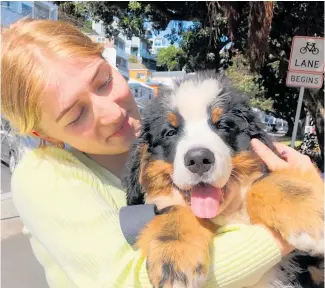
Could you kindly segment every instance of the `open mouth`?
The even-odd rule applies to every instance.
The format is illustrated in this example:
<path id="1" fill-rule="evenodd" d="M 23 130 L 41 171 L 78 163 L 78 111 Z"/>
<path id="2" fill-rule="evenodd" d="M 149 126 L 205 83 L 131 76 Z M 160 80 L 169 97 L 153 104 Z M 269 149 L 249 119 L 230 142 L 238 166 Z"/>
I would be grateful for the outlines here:
<path id="1" fill-rule="evenodd" d="M 192 210 L 196 217 L 202 218 L 206 218 L 210 219 L 216 217 L 218 214 L 220 206 L 224 199 L 223 195 L 223 191 L 221 188 L 217 188 L 209 184 L 201 182 L 190 189 L 186 190 L 181 189 L 174 184 L 175 187 L 185 196 L 186 200 L 190 205 Z"/>

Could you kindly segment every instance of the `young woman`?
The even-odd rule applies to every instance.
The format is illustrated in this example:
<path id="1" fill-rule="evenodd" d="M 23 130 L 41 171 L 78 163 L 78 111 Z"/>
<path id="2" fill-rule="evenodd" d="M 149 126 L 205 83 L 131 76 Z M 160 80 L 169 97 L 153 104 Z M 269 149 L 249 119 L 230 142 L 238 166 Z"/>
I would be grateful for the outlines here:
<path id="1" fill-rule="evenodd" d="M 29 236 L 34 253 L 44 269 L 50 287 L 151 287 L 146 270 L 145 259 L 127 243 L 121 231 L 119 220 L 119 209 L 127 204 L 120 180 L 130 145 L 136 139 L 140 126 L 140 118 L 137 106 L 123 77 L 102 58 L 103 45 L 91 41 L 88 37 L 69 24 L 46 20 L 21 20 L 2 32 L 1 72 L 1 87 L 2 113 L 21 134 L 32 134 L 51 144 L 29 152 L 17 167 L 12 178 L 14 201 Z M 214 244 L 213 268 L 207 282 L 207 287 L 245 287 L 254 284 L 269 269 L 279 262 L 282 256 L 291 251 L 291 247 L 282 241 L 279 235 L 261 226 L 232 226 L 223 230 L 227 232 L 216 237 Z M 64 142 L 70 145 L 71 149 L 64 149 Z"/>

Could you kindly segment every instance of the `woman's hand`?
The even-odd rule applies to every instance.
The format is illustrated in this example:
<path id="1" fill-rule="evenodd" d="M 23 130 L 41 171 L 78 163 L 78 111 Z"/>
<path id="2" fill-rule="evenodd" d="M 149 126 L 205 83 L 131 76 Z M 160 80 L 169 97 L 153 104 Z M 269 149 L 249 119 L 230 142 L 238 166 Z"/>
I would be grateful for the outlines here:
<path id="1" fill-rule="evenodd" d="M 294 149 L 286 145 L 279 143 L 274 143 L 274 145 L 277 150 L 282 157 L 282 159 L 280 158 L 258 139 L 252 139 L 251 144 L 253 149 L 260 158 L 264 161 L 268 168 L 272 171 L 276 171 L 285 168 L 291 168 L 298 167 L 308 171 L 310 169 L 315 170 L 315 173 L 319 173 L 315 167 L 308 156 L 304 155 L 300 153 Z"/>
<path id="2" fill-rule="evenodd" d="M 286 145 L 279 143 L 273 143 L 279 153 L 282 157 L 282 159 L 280 158 L 274 153 L 265 145 L 260 141 L 256 139 L 252 139 L 251 144 L 253 149 L 256 153 L 263 161 L 266 164 L 270 171 L 275 171 L 280 170 L 284 168 L 291 168 L 298 167 L 305 170 L 313 170 L 319 174 L 319 173 L 313 164 L 308 156 L 302 154 Z M 261 225 L 265 228 L 270 232 L 275 239 L 284 256 L 293 251 L 294 250 L 293 246 L 289 245 L 282 237 L 278 232 L 263 225 Z"/>

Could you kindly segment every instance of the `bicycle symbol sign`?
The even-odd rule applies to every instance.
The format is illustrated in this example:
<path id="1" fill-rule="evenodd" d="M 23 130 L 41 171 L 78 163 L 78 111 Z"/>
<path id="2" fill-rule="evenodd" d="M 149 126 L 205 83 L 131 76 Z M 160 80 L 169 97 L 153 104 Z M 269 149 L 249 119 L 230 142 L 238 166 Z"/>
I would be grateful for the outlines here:
<path id="1" fill-rule="evenodd" d="M 319 53 L 319 49 L 315 47 L 316 43 L 308 42 L 307 42 L 305 47 L 303 47 L 300 49 L 300 53 L 305 54 L 307 51 L 313 53 L 311 54 L 317 55 Z"/>
<path id="2" fill-rule="evenodd" d="M 290 71 L 298 72 L 302 72 L 323 73 L 324 69 L 324 38 L 314 37 L 298 36 L 293 37 L 292 45 L 289 66 Z"/>

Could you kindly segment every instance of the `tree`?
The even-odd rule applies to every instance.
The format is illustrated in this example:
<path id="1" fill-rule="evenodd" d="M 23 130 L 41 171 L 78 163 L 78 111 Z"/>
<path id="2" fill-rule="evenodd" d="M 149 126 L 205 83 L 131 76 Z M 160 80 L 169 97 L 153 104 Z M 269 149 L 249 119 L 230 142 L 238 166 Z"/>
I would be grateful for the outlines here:
<path id="1" fill-rule="evenodd" d="M 221 35 L 228 35 L 229 41 L 234 42 L 234 48 L 247 57 L 251 72 L 255 72 L 260 74 L 258 82 L 263 92 L 255 99 L 259 97 L 273 101 L 273 109 L 276 115 L 288 121 L 289 127 L 289 136 L 292 129 L 297 103 L 298 89 L 286 87 L 285 80 L 292 39 L 295 35 L 324 37 L 324 2 L 298 1 L 282 1 L 276 2 L 264 1 L 260 2 L 220 1 L 162 1 L 158 2 L 148 1 L 144 2 L 128 1 L 113 2 L 109 1 L 90 1 L 85 3 L 87 10 L 94 19 L 102 20 L 106 28 L 106 32 L 109 37 L 113 36 L 121 29 L 129 36 L 145 36 L 147 22 L 151 22 L 153 30 L 157 32 L 165 29 L 170 21 L 194 21 L 195 25 L 186 31 L 179 25 L 174 27 L 172 32 L 169 36 L 172 41 L 179 41 L 183 54 L 177 56 L 177 60 L 188 72 L 203 69 L 218 69 L 222 67 L 226 68 L 232 65 L 230 56 L 225 66 L 220 63 L 221 58 L 219 52 L 223 45 L 227 44 L 220 41 Z M 307 107 L 316 121 L 317 136 L 324 156 L 324 141 L 324 116 L 322 111 L 324 111 L 323 89 L 315 91 L 306 91 L 302 118 Z M 112 25 L 115 18 L 119 19 L 117 27 Z"/>
<path id="2" fill-rule="evenodd" d="M 162 48 L 158 51 L 157 56 L 157 63 L 158 65 L 162 65 L 167 67 L 168 71 L 176 71 L 181 69 L 181 67 L 179 67 L 179 64 L 176 59 L 178 53 L 182 54 L 181 49 L 177 48 L 173 45 L 171 45 L 166 48 Z"/>
<path id="3" fill-rule="evenodd" d="M 291 128 L 292 128 L 296 110 L 299 91 L 297 88 L 290 88 L 286 86 L 285 82 L 291 48 L 292 40 L 295 35 L 308 36 L 317 36 L 324 37 L 324 2 L 306 2 L 290 1 L 288 2 L 282 1 L 275 3 L 272 24 L 272 28 L 270 32 L 268 44 L 268 55 L 265 55 L 265 61 L 260 71 L 261 75 L 260 82 L 266 89 L 266 97 L 274 100 L 274 110 L 285 119 L 287 120 Z M 323 88 L 314 91 L 306 89 L 304 100 L 304 107 L 307 108 L 316 122 L 316 131 L 323 156 L 324 153 L 324 85 Z M 304 110 L 301 116 L 304 117 Z"/>
<path id="4" fill-rule="evenodd" d="M 235 55 L 232 59 L 233 64 L 225 71 L 226 76 L 230 79 L 233 85 L 237 90 L 250 96 L 250 101 L 252 106 L 260 109 L 264 111 L 269 111 L 273 110 L 273 99 L 265 99 L 264 93 L 264 89 L 257 82 L 258 78 L 258 74 L 250 71 L 249 70 L 248 60 L 243 55 L 239 53 L 239 54 Z"/>
<path id="5" fill-rule="evenodd" d="M 55 4 L 58 5 L 58 19 L 63 21 L 68 22 L 76 26 L 85 32 L 88 33 L 92 32 L 92 23 L 89 19 L 86 6 L 81 2 L 65 1 L 54 1 Z"/>

